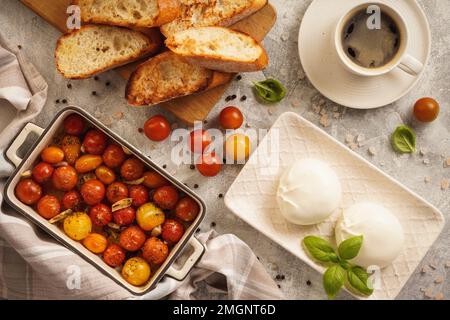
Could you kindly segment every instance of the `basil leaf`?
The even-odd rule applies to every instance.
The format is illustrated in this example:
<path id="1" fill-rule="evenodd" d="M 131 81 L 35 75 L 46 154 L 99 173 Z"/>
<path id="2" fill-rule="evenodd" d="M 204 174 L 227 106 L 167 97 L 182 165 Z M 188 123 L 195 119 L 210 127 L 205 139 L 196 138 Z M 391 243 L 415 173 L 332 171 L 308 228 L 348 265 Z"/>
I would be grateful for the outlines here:
<path id="1" fill-rule="evenodd" d="M 363 236 L 356 236 L 358 237 L 354 237 L 344 240 L 339 246 L 338 251 L 340 258 L 347 260 L 351 260 L 357 256 L 361 248 L 363 241 Z"/>
<path id="2" fill-rule="evenodd" d="M 267 79 L 260 82 L 254 82 L 254 86 L 257 94 L 262 100 L 272 103 L 279 102 L 284 99 L 286 94 L 286 90 L 284 86 L 278 80 L 274 79 Z"/>
<path id="3" fill-rule="evenodd" d="M 347 276 L 350 286 L 358 292 L 364 295 L 369 296 L 373 293 L 373 288 L 368 273 L 362 268 L 357 266 L 355 267 L 350 268 L 352 269 L 347 270 Z"/>
<path id="4" fill-rule="evenodd" d="M 310 255 L 315 259 L 322 262 L 338 262 L 339 260 L 336 254 L 334 249 L 328 241 L 319 237 L 313 236 L 308 236 L 303 239 L 303 243 L 307 250 Z"/>
<path id="5" fill-rule="evenodd" d="M 326 270 L 323 276 L 323 285 L 329 299 L 333 299 L 343 286 L 345 281 L 345 270 L 339 265 L 333 265 Z"/>
<path id="6" fill-rule="evenodd" d="M 391 142 L 393 147 L 397 152 L 404 153 L 412 153 L 416 152 L 416 135 L 413 129 L 407 126 L 402 125 L 397 128 L 393 134 L 391 138 Z"/>

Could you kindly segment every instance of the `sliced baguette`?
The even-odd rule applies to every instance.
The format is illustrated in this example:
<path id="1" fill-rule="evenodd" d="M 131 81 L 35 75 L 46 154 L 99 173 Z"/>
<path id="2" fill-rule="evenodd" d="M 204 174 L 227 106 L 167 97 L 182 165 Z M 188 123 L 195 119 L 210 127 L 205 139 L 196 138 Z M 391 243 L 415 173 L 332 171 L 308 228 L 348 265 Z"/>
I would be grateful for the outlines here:
<path id="1" fill-rule="evenodd" d="M 223 73 L 216 72 L 197 66 L 190 65 L 184 58 L 168 51 L 152 58 L 138 67 L 133 73 L 128 82 L 126 90 L 126 98 L 129 104 L 135 106 L 153 105 L 176 98 L 212 89 L 231 80 L 232 75 Z"/>
<path id="2" fill-rule="evenodd" d="M 269 60 L 264 48 L 254 39 L 246 34 L 222 27 L 197 27 L 176 33 L 166 40 L 166 46 L 175 53 L 182 56 L 192 64 L 206 68 L 219 71 L 236 73 L 241 72 L 252 72 L 261 70 L 267 67 Z"/>
<path id="3" fill-rule="evenodd" d="M 62 36 L 58 39 L 55 52 L 55 57 L 57 69 L 64 77 L 72 79 L 79 79 L 88 78 L 94 75 L 102 72 L 134 61 L 138 59 L 155 53 L 161 49 L 162 39 L 158 36 L 149 37 L 139 32 L 119 27 L 115 27 L 98 25 L 86 25 L 75 31 Z"/>
<path id="4" fill-rule="evenodd" d="M 105 24 L 128 27 L 158 27 L 172 21 L 180 15 L 181 11 L 181 6 L 178 0 L 74 0 L 73 3 L 79 6 L 81 11 L 81 18 L 84 23 L 94 23 Z"/>
<path id="5" fill-rule="evenodd" d="M 181 0 L 183 5 L 181 15 L 173 21 L 161 27 L 161 32 L 167 37 L 177 32 L 185 30 L 193 27 L 212 26 L 229 26 L 256 12 L 267 4 L 267 0 Z"/>

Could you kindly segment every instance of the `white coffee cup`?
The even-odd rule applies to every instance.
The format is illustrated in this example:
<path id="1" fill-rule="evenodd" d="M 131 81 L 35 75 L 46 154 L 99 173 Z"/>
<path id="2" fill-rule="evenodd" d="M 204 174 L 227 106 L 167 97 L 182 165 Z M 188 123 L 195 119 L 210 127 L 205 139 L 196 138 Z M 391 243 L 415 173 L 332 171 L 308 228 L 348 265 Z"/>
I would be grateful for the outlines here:
<path id="1" fill-rule="evenodd" d="M 374 76 L 378 76 L 386 74 L 392 71 L 398 67 L 405 72 L 411 75 L 416 76 L 421 73 L 424 67 L 420 61 L 407 53 L 409 37 L 408 27 L 405 20 L 399 12 L 393 7 L 384 3 L 378 2 L 367 2 L 354 7 L 341 17 L 336 27 L 334 40 L 337 53 L 340 60 L 345 67 L 351 72 L 357 75 L 369 77 Z M 344 30 L 349 20 L 359 12 L 365 9 L 370 15 L 372 6 L 377 6 L 382 10 L 380 11 L 391 17 L 398 26 L 400 34 L 400 45 L 398 51 L 391 61 L 381 67 L 373 68 L 367 68 L 359 65 L 352 61 L 344 51 L 343 40 Z"/>

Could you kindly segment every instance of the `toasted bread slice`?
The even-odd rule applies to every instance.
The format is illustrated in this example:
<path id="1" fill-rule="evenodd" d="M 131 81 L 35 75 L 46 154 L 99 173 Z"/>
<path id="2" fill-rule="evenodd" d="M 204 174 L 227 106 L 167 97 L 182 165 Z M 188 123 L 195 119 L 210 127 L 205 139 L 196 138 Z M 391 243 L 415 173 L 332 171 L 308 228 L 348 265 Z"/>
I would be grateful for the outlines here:
<path id="1" fill-rule="evenodd" d="M 208 90 L 225 83 L 231 80 L 232 75 L 215 72 L 202 67 L 190 65 L 184 58 L 168 51 L 152 58 L 138 67 L 131 76 L 128 82 L 126 90 L 126 98 L 129 104 L 134 106 L 153 105 L 176 98 Z"/>
<path id="2" fill-rule="evenodd" d="M 269 59 L 263 47 L 255 40 L 246 34 L 222 27 L 197 27 L 176 33 L 166 40 L 166 46 L 175 53 L 184 57 L 189 63 L 206 68 L 219 71 L 236 73 L 241 72 L 252 72 L 262 70 L 268 65 Z"/>
<path id="3" fill-rule="evenodd" d="M 267 0 L 181 0 L 182 4 L 182 11 L 180 16 L 173 21 L 161 27 L 161 32 L 167 37 L 177 32 L 185 30 L 193 27 L 212 26 L 229 26 L 256 12 L 267 4 Z"/>
<path id="4" fill-rule="evenodd" d="M 154 53 L 160 50 L 162 44 L 162 40 L 159 36 L 151 38 L 139 32 L 119 27 L 115 27 L 98 25 L 86 25 L 80 29 L 62 36 L 58 39 L 55 52 L 56 65 L 58 70 L 64 77 L 72 79 L 79 79 L 88 78 L 99 73 L 136 60 Z"/>
<path id="5" fill-rule="evenodd" d="M 105 24 L 128 27 L 158 27 L 172 21 L 180 15 L 181 11 L 181 6 L 178 0 L 74 0 L 73 3 L 79 6 L 81 11 L 81 18 L 84 23 L 94 23 Z"/>

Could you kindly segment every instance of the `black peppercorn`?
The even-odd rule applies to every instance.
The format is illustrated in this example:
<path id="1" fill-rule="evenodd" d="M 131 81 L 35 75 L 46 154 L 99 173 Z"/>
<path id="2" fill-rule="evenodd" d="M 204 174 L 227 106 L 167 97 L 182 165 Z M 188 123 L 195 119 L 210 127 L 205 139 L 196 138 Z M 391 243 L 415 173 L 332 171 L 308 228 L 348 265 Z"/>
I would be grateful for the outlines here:
<path id="1" fill-rule="evenodd" d="M 211 227 L 215 227 L 216 225 L 216 223 L 215 222 L 211 222 Z"/>
<path id="2" fill-rule="evenodd" d="M 239 74 L 236 78 L 237 81 L 240 81 L 242 78 L 241 74 L 240 76 Z"/>
<path id="3" fill-rule="evenodd" d="M 223 198 L 223 194 L 221 192 L 218 196 L 219 198 Z"/>
<path id="4" fill-rule="evenodd" d="M 311 284 L 312 284 L 310 280 L 307 280 L 306 284 L 309 286 L 311 286 Z"/>
<path id="5" fill-rule="evenodd" d="M 196 189 L 200 186 L 198 184 L 194 184 L 194 188 Z"/>
<path id="6" fill-rule="evenodd" d="M 68 83 L 67 86 L 68 89 L 72 89 L 72 84 Z"/>
<path id="7" fill-rule="evenodd" d="M 190 167 L 191 170 L 194 170 L 195 169 L 195 165 L 191 164 Z"/>
<path id="8" fill-rule="evenodd" d="M 97 95 L 97 92 L 96 91 L 92 91 L 92 95 L 95 96 Z"/>
<path id="9" fill-rule="evenodd" d="M 110 82 L 108 80 L 105 84 L 106 86 L 110 86 Z"/>
<path id="10" fill-rule="evenodd" d="M 58 99 L 54 102 L 58 104 L 59 102 L 60 104 L 60 100 Z"/>
<path id="11" fill-rule="evenodd" d="M 242 102 L 247 100 L 247 95 L 246 97 L 245 95 L 241 97 L 240 101 L 242 101 Z"/>
<path id="12" fill-rule="evenodd" d="M 63 99 L 62 102 L 62 103 L 66 104 L 67 103 L 67 99 Z"/>
<path id="13" fill-rule="evenodd" d="M 94 80 L 97 81 L 99 80 L 99 77 L 98 76 L 94 76 Z"/>
<path id="14" fill-rule="evenodd" d="M 165 164 L 162 166 L 165 170 L 167 167 L 167 165 Z"/>

